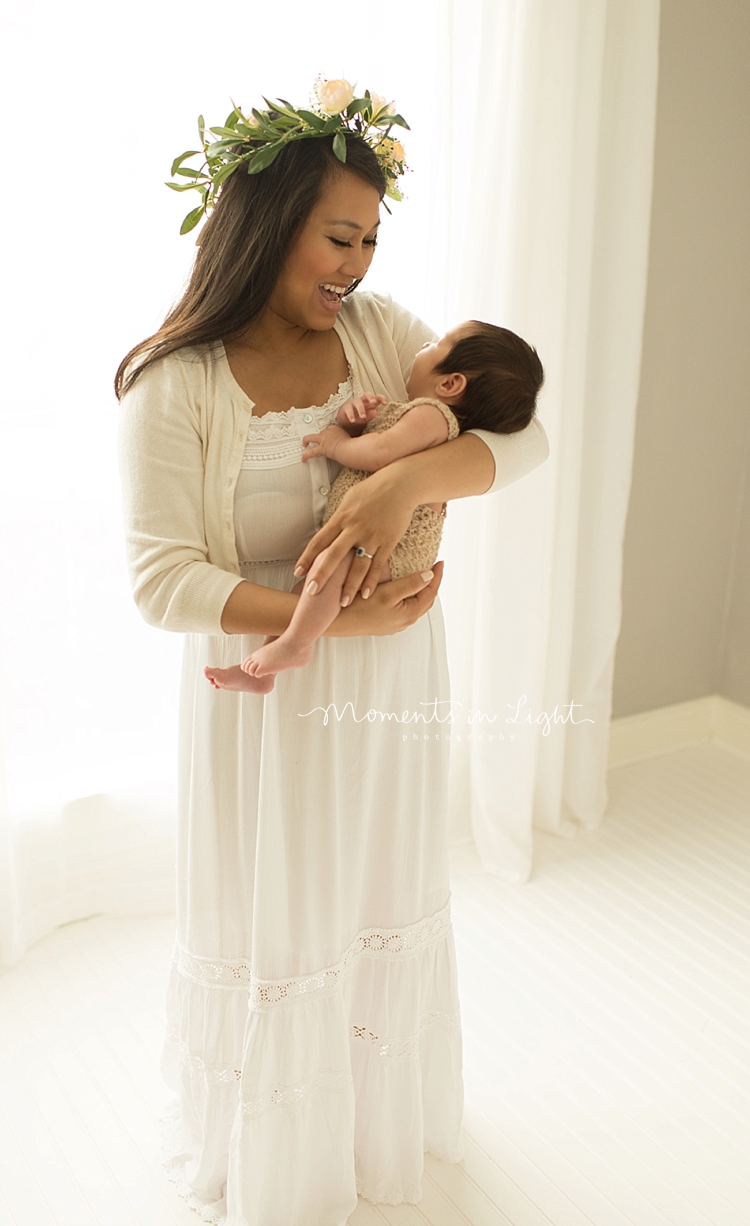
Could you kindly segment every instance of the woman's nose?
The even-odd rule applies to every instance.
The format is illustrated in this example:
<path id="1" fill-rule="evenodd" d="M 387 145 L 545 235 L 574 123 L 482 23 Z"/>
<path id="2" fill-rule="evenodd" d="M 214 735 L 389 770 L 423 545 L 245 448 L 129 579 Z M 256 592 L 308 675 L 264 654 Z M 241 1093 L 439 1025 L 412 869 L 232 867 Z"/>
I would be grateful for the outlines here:
<path id="1" fill-rule="evenodd" d="M 356 248 L 346 253 L 347 257 L 342 268 L 358 279 L 362 277 L 369 267 L 371 260 L 371 253 L 365 253 L 364 248 L 356 249 Z"/>

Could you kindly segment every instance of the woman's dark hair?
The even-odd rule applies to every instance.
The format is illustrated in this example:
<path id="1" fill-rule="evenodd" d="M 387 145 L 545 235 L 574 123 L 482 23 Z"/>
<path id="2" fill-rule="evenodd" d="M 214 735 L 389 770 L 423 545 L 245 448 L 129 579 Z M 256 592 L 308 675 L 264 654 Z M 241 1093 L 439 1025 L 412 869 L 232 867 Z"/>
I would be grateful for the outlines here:
<path id="1" fill-rule="evenodd" d="M 118 399 L 131 387 L 138 375 L 152 363 L 182 347 L 212 342 L 238 333 L 261 314 L 269 300 L 290 249 L 332 177 L 348 169 L 376 189 L 382 200 L 387 184 L 373 149 L 361 137 L 346 136 L 347 155 L 345 167 L 332 152 L 333 138 L 312 138 L 290 143 L 265 170 L 251 177 L 240 167 L 225 181 L 215 208 L 204 224 L 190 279 L 180 301 L 173 307 L 156 333 L 134 347 L 121 362 L 114 380 Z"/>
<path id="2" fill-rule="evenodd" d="M 510 434 L 524 429 L 534 416 L 537 396 L 544 382 L 544 371 L 536 350 L 513 332 L 501 327 L 472 320 L 474 330 L 457 341 L 443 360 L 434 368 L 439 374 L 463 373 L 467 378 L 467 386 L 459 401 L 451 403 L 451 408 L 459 422 L 461 431 L 480 428 L 499 433 Z"/>

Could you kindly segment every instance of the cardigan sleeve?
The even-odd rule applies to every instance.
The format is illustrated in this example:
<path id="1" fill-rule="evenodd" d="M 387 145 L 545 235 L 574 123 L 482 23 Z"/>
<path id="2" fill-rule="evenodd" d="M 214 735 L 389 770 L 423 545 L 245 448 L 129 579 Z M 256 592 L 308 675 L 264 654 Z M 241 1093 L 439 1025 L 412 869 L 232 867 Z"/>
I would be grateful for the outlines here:
<path id="1" fill-rule="evenodd" d="M 166 630 L 222 635 L 221 614 L 229 596 L 242 578 L 209 562 L 204 517 L 204 468 L 200 405 L 186 364 L 176 355 L 170 355 L 146 369 L 120 403 L 119 450 L 127 560 L 136 605 L 147 623 Z"/>
<path id="2" fill-rule="evenodd" d="M 494 481 L 485 493 L 494 493 L 526 475 L 545 461 L 549 453 L 549 446 L 546 434 L 540 422 L 535 417 L 528 427 L 511 435 L 496 433 L 480 429 L 471 429 L 465 432 L 477 435 L 491 450 L 495 464 Z M 393 303 L 392 332 L 403 374 L 406 379 L 415 356 L 424 343 L 436 339 L 436 334 L 427 324 L 398 304 Z"/>
<path id="3" fill-rule="evenodd" d="M 479 429 L 471 429 L 465 432 L 474 434 L 481 438 L 492 452 L 495 463 L 495 474 L 492 485 L 483 493 L 488 494 L 497 492 L 528 474 L 545 461 L 549 454 L 549 445 L 546 433 L 540 421 L 535 416 L 525 429 L 511 434 L 502 434 Z"/>

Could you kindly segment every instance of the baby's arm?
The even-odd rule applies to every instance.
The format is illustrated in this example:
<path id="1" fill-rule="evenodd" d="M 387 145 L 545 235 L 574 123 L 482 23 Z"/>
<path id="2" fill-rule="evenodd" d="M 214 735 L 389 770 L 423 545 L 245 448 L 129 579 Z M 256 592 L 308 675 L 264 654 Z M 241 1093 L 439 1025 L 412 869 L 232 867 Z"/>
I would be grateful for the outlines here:
<path id="1" fill-rule="evenodd" d="M 448 436 L 448 424 L 444 415 L 437 406 L 428 403 L 417 405 L 406 413 L 390 428 L 380 433 L 370 433 L 354 439 L 338 425 L 327 426 L 321 433 L 303 436 L 303 461 L 321 456 L 326 456 L 347 467 L 372 473 L 401 457 L 428 449 L 446 441 Z"/>

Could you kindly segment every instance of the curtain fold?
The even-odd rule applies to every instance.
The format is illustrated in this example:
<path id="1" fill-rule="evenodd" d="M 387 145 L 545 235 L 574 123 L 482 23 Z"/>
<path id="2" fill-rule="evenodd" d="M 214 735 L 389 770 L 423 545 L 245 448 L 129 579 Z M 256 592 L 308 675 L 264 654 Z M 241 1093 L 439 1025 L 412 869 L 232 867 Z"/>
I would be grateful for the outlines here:
<path id="1" fill-rule="evenodd" d="M 498 495 L 451 505 L 446 532 L 444 593 L 453 694 L 462 717 L 452 734 L 452 802 L 454 837 L 474 837 L 486 870 L 510 881 L 525 882 L 531 874 L 534 826 L 567 837 L 599 824 L 606 806 L 605 777 L 613 663 L 620 618 L 621 553 L 630 480 L 646 284 L 656 101 L 659 0 L 524 0 L 474 3 L 467 22 L 454 10 L 453 85 L 470 75 L 478 84 L 468 115 L 454 92 L 449 108 L 474 140 L 462 159 L 465 171 L 446 185 L 454 273 L 447 310 L 451 318 L 479 317 L 510 327 L 536 346 L 547 372 L 539 413 L 550 438 L 551 456 L 542 468 Z M 474 609 L 461 598 L 466 590 L 477 591 Z"/>

